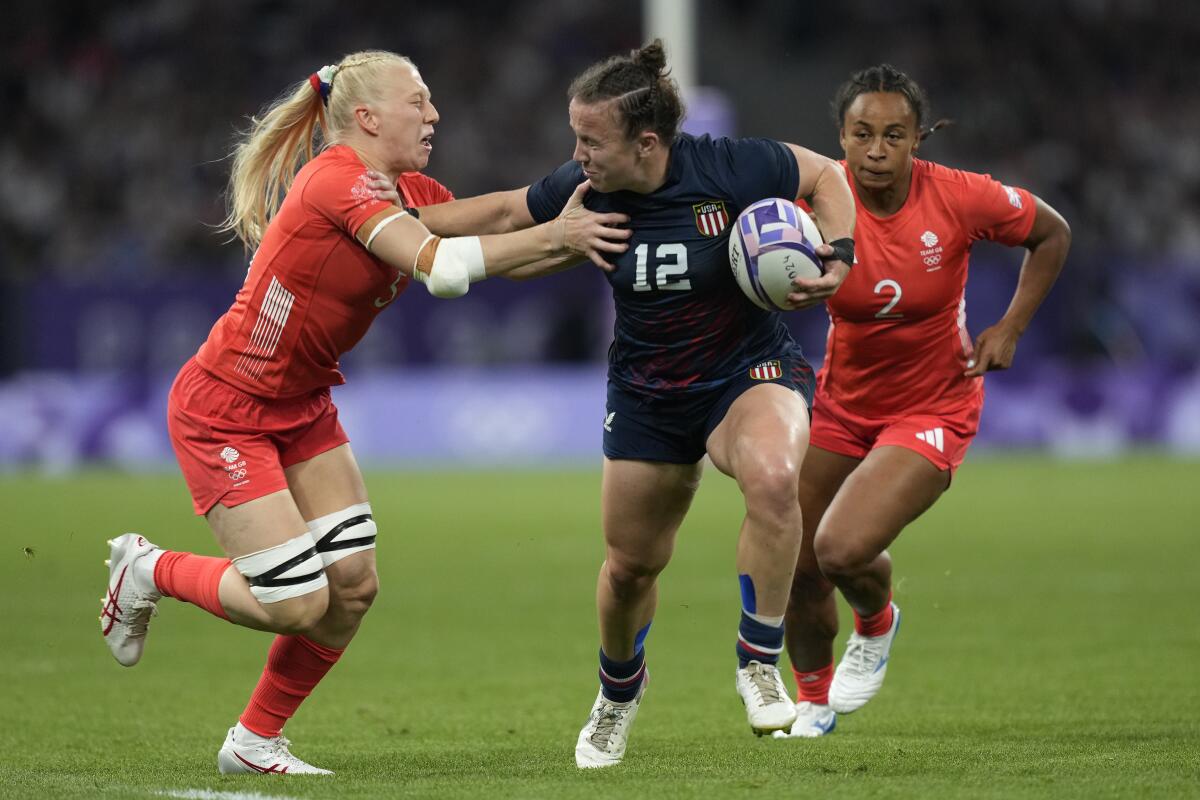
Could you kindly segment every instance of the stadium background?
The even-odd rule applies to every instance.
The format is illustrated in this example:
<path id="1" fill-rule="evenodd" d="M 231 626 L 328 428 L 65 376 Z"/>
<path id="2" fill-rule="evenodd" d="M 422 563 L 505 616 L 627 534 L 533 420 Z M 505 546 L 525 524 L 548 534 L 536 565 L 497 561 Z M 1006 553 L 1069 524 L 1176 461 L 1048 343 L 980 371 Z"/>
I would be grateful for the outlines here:
<path id="1" fill-rule="evenodd" d="M 595 690 L 594 578 L 601 558 L 597 462 L 611 303 L 603 278 L 591 267 L 523 285 L 487 281 L 453 304 L 410 290 L 344 363 L 350 384 L 334 391 L 366 470 L 377 520 L 382 591 L 347 657 L 287 728 L 300 756 L 339 771 L 329 784 L 217 777 L 213 754 L 261 668 L 265 637 L 164 601 L 145 660 L 132 671 L 115 666 L 95 631 L 105 537 L 133 529 L 168 547 L 216 553 L 171 459 L 161 411 L 167 384 L 229 302 L 245 271 L 245 254 L 214 235 L 232 130 L 277 93 L 348 50 L 382 46 L 414 57 L 442 113 L 429 172 L 463 195 L 527 184 L 570 156 L 564 85 L 589 61 L 642 43 L 644 7 L 636 0 L 429 4 L 207 0 L 104 3 L 10 1 L 0 33 L 0 373 L 0 798 L 519 797 L 972 797 L 1195 797 L 1200 775 L 1196 536 L 1200 524 L 1200 216 L 1200 18 L 1192 3 L 1107 0 L 877 3 L 696 0 L 694 6 L 694 115 L 735 132 L 778 137 L 837 154 L 827 99 L 852 69 L 887 59 L 912 72 L 953 126 L 926 142 L 925 155 L 1030 188 L 1070 219 L 1075 240 L 1063 277 L 1020 345 L 1014 370 L 991 375 L 981 438 L 948 494 L 892 547 L 905 628 L 881 696 L 820 741 L 777 743 L 749 736 L 730 678 L 737 605 L 732 540 L 743 511 L 735 484 L 709 470 L 664 576 L 650 650 L 654 679 L 624 766 L 580 775 L 569 751 Z M 1003 312 L 1020 254 L 982 245 L 973 259 L 969 325 L 975 333 Z M 788 317 L 809 353 L 819 361 L 826 319 L 818 310 Z"/>
<path id="2" fill-rule="evenodd" d="M 644 7 L 634 0 L 603 3 L 452 2 L 423 7 L 323 2 L 139 2 L 120 5 L 18 1 L 2 36 L 0 87 L 8 111 L 0 158 L 0 467 L 61 471 L 96 461 L 133 469 L 171 465 L 161 411 L 168 381 L 228 304 L 245 270 L 246 254 L 216 235 L 232 131 L 278 93 L 344 52 L 376 45 L 409 54 L 422 69 L 442 115 L 428 172 L 461 196 L 529 184 L 569 157 L 573 145 L 564 110 L 567 78 L 595 59 L 641 43 Z M 1086 0 L 989 4 L 936 2 L 807 4 L 700 0 L 694 4 L 694 49 L 671 45 L 689 92 L 694 125 L 713 130 L 786 139 L 837 155 L 827 99 L 854 68 L 887 59 L 910 71 L 929 91 L 934 116 L 957 121 L 922 148 L 926 156 L 1028 187 L 1060 210 L 1072 225 L 1075 241 L 1063 277 L 1020 345 L 1015 370 L 991 377 L 981 446 L 1036 447 L 1072 455 L 1110 455 L 1136 443 L 1200 453 L 1200 137 L 1200 99 L 1188 87 L 1200 62 L 1200 18 L 1188 3 Z M 611 299 L 600 273 L 589 268 L 529 284 L 489 282 L 453 304 L 410 290 L 344 362 L 351 384 L 336 395 L 367 462 L 594 460 L 599 438 L 603 358 L 611 334 Z M 970 327 L 976 333 L 1004 312 L 1020 254 L 984 244 L 976 249 L 968 295 Z M 825 316 L 814 310 L 788 319 L 815 362 L 822 358 Z M 409 424 L 389 424 L 395 407 L 405 409 Z"/>

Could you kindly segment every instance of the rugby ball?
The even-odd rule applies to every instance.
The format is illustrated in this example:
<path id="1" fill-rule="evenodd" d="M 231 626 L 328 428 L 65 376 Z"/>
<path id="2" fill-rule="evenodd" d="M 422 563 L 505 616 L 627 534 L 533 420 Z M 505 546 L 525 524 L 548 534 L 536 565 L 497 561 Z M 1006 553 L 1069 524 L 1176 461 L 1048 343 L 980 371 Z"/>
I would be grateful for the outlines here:
<path id="1" fill-rule="evenodd" d="M 765 310 L 787 310 L 786 296 L 793 291 L 792 280 L 817 278 L 825 273 L 824 266 L 814 249 L 824 240 L 812 219 L 791 201 L 783 198 L 768 198 L 750 205 L 741 212 L 729 237 L 729 262 L 738 285 L 750 300 Z"/>

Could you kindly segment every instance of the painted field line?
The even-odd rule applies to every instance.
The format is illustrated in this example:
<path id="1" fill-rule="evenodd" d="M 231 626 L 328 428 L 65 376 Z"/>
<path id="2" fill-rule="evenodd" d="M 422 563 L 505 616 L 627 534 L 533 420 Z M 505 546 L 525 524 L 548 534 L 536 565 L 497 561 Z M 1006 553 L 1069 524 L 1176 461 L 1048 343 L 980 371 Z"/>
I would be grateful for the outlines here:
<path id="1" fill-rule="evenodd" d="M 290 796 L 269 794 L 262 794 L 255 792 L 225 791 L 219 791 L 207 789 L 190 789 L 186 790 L 162 790 L 155 793 L 164 797 L 179 798 L 183 800 L 301 800 Z"/>

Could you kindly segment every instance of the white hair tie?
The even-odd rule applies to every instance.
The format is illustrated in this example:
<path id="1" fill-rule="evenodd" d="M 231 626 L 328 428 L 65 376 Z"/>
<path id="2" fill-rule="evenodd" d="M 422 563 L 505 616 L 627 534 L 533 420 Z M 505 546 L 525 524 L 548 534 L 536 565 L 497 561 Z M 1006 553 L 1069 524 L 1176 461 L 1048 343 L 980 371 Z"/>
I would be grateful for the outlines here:
<path id="1" fill-rule="evenodd" d="M 339 69 L 339 65 L 326 65 L 316 72 L 322 84 L 331 84 L 336 74 Z"/>
<path id="2" fill-rule="evenodd" d="M 312 87 L 320 96 L 324 104 L 328 106 L 328 101 L 332 86 L 332 82 L 339 69 L 339 65 L 326 65 L 309 77 L 309 82 Z"/>

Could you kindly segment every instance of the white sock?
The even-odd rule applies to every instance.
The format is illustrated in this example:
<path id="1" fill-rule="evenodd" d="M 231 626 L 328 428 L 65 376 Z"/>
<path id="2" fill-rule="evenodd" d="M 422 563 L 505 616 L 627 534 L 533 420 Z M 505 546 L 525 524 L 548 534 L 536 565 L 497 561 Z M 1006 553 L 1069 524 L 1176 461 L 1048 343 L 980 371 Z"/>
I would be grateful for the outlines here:
<path id="1" fill-rule="evenodd" d="M 165 551 L 157 547 L 149 553 L 133 561 L 133 576 L 140 586 L 152 588 L 156 594 L 161 594 L 154 580 L 154 571 L 158 560 Z"/>
<path id="2" fill-rule="evenodd" d="M 753 620 L 759 623 L 772 627 L 780 627 L 783 623 L 785 616 L 768 616 L 752 613 L 743 609 L 744 613 Z"/>
<path id="3" fill-rule="evenodd" d="M 244 744 L 256 744 L 268 741 L 268 737 L 264 737 L 254 732 L 243 726 L 240 720 L 235 726 L 234 737 L 237 742 Z"/>

